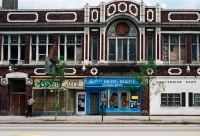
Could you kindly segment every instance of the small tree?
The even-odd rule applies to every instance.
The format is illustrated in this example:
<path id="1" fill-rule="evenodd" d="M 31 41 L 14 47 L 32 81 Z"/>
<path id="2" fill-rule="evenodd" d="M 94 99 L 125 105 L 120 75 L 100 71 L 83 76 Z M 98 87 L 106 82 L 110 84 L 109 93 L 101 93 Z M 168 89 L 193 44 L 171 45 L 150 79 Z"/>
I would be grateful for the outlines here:
<path id="1" fill-rule="evenodd" d="M 66 62 L 62 60 L 64 60 L 64 58 L 62 55 L 61 57 L 56 59 L 55 66 L 55 68 L 51 68 L 49 73 L 51 77 L 52 81 L 50 82 L 55 82 L 59 80 L 59 85 L 56 89 L 55 103 L 54 107 L 55 111 L 55 120 L 57 120 L 57 115 L 60 110 L 59 95 L 60 91 L 64 90 L 64 87 L 63 89 L 62 84 L 65 78 L 65 74 L 67 71 Z"/>
<path id="2" fill-rule="evenodd" d="M 143 61 L 139 67 L 139 73 L 132 71 L 132 77 L 141 84 L 142 88 L 144 91 L 148 91 L 148 99 L 149 107 L 148 105 L 149 117 L 149 122 L 150 120 L 150 102 L 158 93 L 166 91 L 165 90 L 165 86 L 163 82 L 159 82 L 155 80 L 157 71 L 157 67 L 154 60 L 151 58 L 146 61 Z M 132 91 L 136 91 L 137 89 L 133 88 L 135 87 L 127 87 L 129 88 L 128 90 Z"/>

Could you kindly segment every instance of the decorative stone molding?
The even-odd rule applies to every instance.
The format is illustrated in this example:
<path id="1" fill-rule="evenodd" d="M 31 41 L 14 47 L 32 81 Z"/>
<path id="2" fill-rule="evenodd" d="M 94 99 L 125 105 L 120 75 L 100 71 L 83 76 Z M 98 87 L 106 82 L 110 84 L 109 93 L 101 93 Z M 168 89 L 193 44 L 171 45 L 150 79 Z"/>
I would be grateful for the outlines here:
<path id="1" fill-rule="evenodd" d="M 69 73 L 65 73 L 65 75 L 75 75 L 76 73 L 76 69 L 74 68 L 68 68 L 68 70 L 72 70 L 74 72 Z"/>
<path id="2" fill-rule="evenodd" d="M 105 2 L 101 2 L 100 7 L 100 22 L 105 22 L 105 12 L 106 14 L 105 6 Z"/>
<path id="3" fill-rule="evenodd" d="M 129 11 L 132 15 L 137 16 L 138 16 L 138 9 L 136 5 L 132 4 L 130 4 L 129 7 Z M 135 13 L 131 10 L 132 8 L 133 7 L 134 7 L 136 11 Z"/>
<path id="4" fill-rule="evenodd" d="M 154 73 L 153 69 L 149 68 L 147 70 L 148 75 L 152 75 Z"/>
<path id="5" fill-rule="evenodd" d="M 45 70 L 45 68 L 35 68 L 34 70 L 34 74 L 37 75 L 46 75 Z M 42 73 L 37 72 L 37 70 L 44 70 L 44 72 Z"/>
<path id="6" fill-rule="evenodd" d="M 120 2 L 118 5 L 118 11 L 121 12 L 126 12 L 127 10 L 127 4 L 124 2 Z M 123 9 L 121 9 L 121 5 L 124 5 L 126 7 Z"/>
<path id="7" fill-rule="evenodd" d="M 49 22 L 75 22 L 77 19 L 77 13 L 75 12 L 47 12 L 46 15 L 46 21 Z M 57 18 L 60 18 L 60 16 L 63 16 L 63 19 L 61 20 L 53 20 L 48 18 L 48 16 L 49 16 L 52 15 L 59 17 Z M 68 15 L 72 15 L 75 17 L 73 19 L 69 19 L 68 20 L 67 15 L 70 16 Z"/>
<path id="8" fill-rule="evenodd" d="M 96 68 L 92 68 L 90 71 L 90 72 L 92 75 L 96 75 L 98 73 L 98 69 Z"/>
<path id="9" fill-rule="evenodd" d="M 200 14 L 197 12 L 169 12 L 168 15 L 168 20 L 171 22 L 199 22 L 200 18 Z M 180 20 L 176 20 L 171 18 L 172 15 L 177 15 L 175 16 L 184 15 L 186 19 L 187 18 L 189 19 Z M 189 18 L 193 15 L 197 15 L 196 21 L 195 19 L 193 20 L 192 20 Z"/>
<path id="10" fill-rule="evenodd" d="M 7 15 L 7 21 L 10 22 L 37 22 L 38 20 L 38 13 L 36 12 L 9 12 Z M 10 16 L 14 15 L 13 16 L 15 15 L 20 16 L 24 15 L 28 17 L 29 18 L 26 19 L 28 20 L 14 20 L 10 19 Z M 30 18 L 30 15 L 34 15 L 35 17 L 35 19 L 31 19 L 33 20 L 29 19 L 27 19 Z"/>
<path id="11" fill-rule="evenodd" d="M 90 10 L 88 3 L 87 3 L 84 8 L 84 22 L 89 22 L 90 14 L 89 10 Z"/>
<path id="12" fill-rule="evenodd" d="M 147 19 L 150 23 L 151 22 L 154 20 L 154 13 L 152 9 L 148 9 L 147 14 Z M 152 14 L 152 17 L 150 19 L 150 14 Z"/>
<path id="13" fill-rule="evenodd" d="M 1 85 L 4 86 L 8 84 L 8 78 L 1 78 Z"/>
<path id="14" fill-rule="evenodd" d="M 181 75 L 182 71 L 182 69 L 178 68 L 169 68 L 168 71 L 169 75 Z M 177 73 L 172 73 L 171 70 L 179 70 L 179 72 Z"/>
<path id="15" fill-rule="evenodd" d="M 107 16 L 110 16 L 116 13 L 116 5 L 114 4 L 112 4 L 108 6 L 107 11 Z M 110 8 L 112 8 L 113 6 L 114 10 L 110 13 L 110 10 L 109 12 Z"/>
<path id="16" fill-rule="evenodd" d="M 92 12 L 92 18 L 91 16 L 92 21 L 96 22 L 98 19 L 98 10 L 97 9 L 93 9 Z M 96 18 L 94 18 L 94 14 L 96 13 Z"/>
<path id="17" fill-rule="evenodd" d="M 33 79 L 31 78 L 26 78 L 26 85 L 32 85 L 33 83 Z"/>
<path id="18" fill-rule="evenodd" d="M 200 75 L 200 68 L 197 69 L 197 74 Z"/>

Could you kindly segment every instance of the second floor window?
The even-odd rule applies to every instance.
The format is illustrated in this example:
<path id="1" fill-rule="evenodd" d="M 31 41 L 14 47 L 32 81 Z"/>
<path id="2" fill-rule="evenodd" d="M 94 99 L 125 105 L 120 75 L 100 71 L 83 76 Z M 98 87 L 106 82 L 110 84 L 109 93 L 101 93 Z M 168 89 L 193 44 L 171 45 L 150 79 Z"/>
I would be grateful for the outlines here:
<path id="1" fill-rule="evenodd" d="M 24 60 L 25 56 L 25 36 L 23 35 L 3 35 L 3 51 L 2 49 L 3 53 L 2 52 L 3 56 L 3 61 L 15 60 L 20 61 L 20 60 Z"/>

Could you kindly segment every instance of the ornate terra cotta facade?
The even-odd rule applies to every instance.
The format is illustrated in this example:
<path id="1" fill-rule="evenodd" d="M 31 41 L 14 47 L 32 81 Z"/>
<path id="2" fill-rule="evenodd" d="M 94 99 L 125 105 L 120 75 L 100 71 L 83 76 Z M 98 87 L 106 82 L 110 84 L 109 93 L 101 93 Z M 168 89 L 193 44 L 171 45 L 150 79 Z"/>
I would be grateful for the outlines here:
<path id="1" fill-rule="evenodd" d="M 97 6 L 91 6 L 86 4 L 83 9 L 76 9 L 38 10 L 32 9 L 26 10 L 14 9 L 0 9 L 0 75 L 1 79 L 0 100 L 0 108 L 1 114 L 24 114 L 26 105 L 26 100 L 29 95 L 32 95 L 36 102 L 34 109 L 34 115 L 42 114 L 49 115 L 53 114 L 54 94 L 53 86 L 49 87 L 46 82 L 50 77 L 45 71 L 45 58 L 50 56 L 51 60 L 64 56 L 68 68 L 65 85 L 68 89 L 62 94 L 61 103 L 62 112 L 67 115 L 80 114 L 99 114 L 101 109 L 100 102 L 101 88 L 88 89 L 83 82 L 88 78 L 114 78 L 109 81 L 118 81 L 118 78 L 129 78 L 132 70 L 139 71 L 138 67 L 141 62 L 151 57 L 154 59 L 158 67 L 157 80 L 166 83 L 166 91 L 156 96 L 151 103 L 151 115 L 200 115 L 200 94 L 199 90 L 200 60 L 200 10 L 178 9 L 164 9 L 158 4 L 154 6 L 148 6 L 143 1 L 139 3 L 129 0 L 117 0 L 106 3 L 102 2 Z M 120 111 L 120 102 L 114 115 L 119 114 L 130 114 L 135 111 L 139 114 L 148 109 L 148 93 L 144 90 L 139 94 L 127 94 L 118 88 L 114 88 L 118 95 L 119 100 L 121 95 L 128 97 L 132 101 L 137 98 L 136 107 L 140 110 Z M 105 87 L 105 92 L 109 97 L 112 89 Z M 93 108 L 91 104 L 97 105 L 97 109 Z M 187 72 L 187 65 L 191 71 Z M 107 109 L 111 106 L 107 103 Z M 80 110 L 76 108 L 80 106 Z M 135 104 L 134 102 L 129 104 Z"/>

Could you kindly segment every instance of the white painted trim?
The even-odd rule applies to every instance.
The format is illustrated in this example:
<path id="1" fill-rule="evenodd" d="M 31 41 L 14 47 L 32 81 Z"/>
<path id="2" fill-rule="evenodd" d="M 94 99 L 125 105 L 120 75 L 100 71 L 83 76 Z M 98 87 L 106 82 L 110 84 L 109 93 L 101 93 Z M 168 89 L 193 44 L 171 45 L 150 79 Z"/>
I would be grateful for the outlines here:
<path id="1" fill-rule="evenodd" d="M 97 9 L 93 9 L 92 12 L 92 17 L 91 17 L 94 22 L 96 22 L 98 19 L 98 10 Z M 95 20 L 93 14 L 95 11 L 97 15 L 97 18 Z"/>
<path id="2" fill-rule="evenodd" d="M 200 75 L 200 68 L 197 69 L 197 74 Z"/>
<path id="3" fill-rule="evenodd" d="M 26 33 L 31 34 L 53 34 L 57 33 L 61 34 L 59 33 L 64 34 L 77 34 L 82 33 L 83 35 L 84 31 L 19 31 L 21 32 L 17 31 L 5 31 L 7 32 L 3 31 L 0 31 L 0 34 L 28 34 Z"/>
<path id="4" fill-rule="evenodd" d="M 111 16 L 111 15 L 115 14 L 116 10 L 116 5 L 114 4 L 112 4 L 108 6 L 107 11 L 107 16 Z M 110 14 L 109 10 L 112 6 L 114 9 L 115 10 L 111 13 Z"/>
<path id="5" fill-rule="evenodd" d="M 169 12 L 168 15 L 168 20 L 171 22 L 199 22 L 200 18 L 200 14 L 197 12 Z M 197 14 L 198 18 L 197 20 L 172 20 L 171 17 L 172 14 Z"/>
<path id="6" fill-rule="evenodd" d="M 46 21 L 49 22 L 75 22 L 77 19 L 77 13 L 75 12 L 47 12 L 46 15 Z M 48 19 L 48 15 L 50 15 L 51 14 L 74 14 L 74 16 L 75 16 L 73 20 L 50 20 Z"/>
<path id="7" fill-rule="evenodd" d="M 180 68 L 169 68 L 168 71 L 169 75 L 181 75 L 182 71 L 182 69 Z M 179 70 L 179 72 L 177 73 L 171 73 L 171 70 L 175 69 L 173 70 Z"/>
<path id="8" fill-rule="evenodd" d="M 154 20 L 154 13 L 152 9 L 148 9 L 147 14 L 147 19 L 150 23 L 151 22 Z M 152 18 L 150 20 L 149 15 L 150 11 L 152 14 Z"/>
<path id="9" fill-rule="evenodd" d="M 127 10 L 127 3 L 123 2 L 120 2 L 118 5 L 118 11 L 121 12 L 126 12 Z M 123 4 L 125 7 L 125 9 L 123 10 L 120 9 L 120 6 Z"/>
<path id="10" fill-rule="evenodd" d="M 129 7 L 129 11 L 132 15 L 137 16 L 138 16 L 138 9 L 136 5 L 134 4 L 130 4 Z M 135 7 L 136 11 L 136 13 L 133 13 L 131 9 L 133 7 Z"/>
<path id="11" fill-rule="evenodd" d="M 68 69 L 72 69 L 74 71 L 71 73 L 66 73 L 63 75 L 75 75 L 76 73 L 76 69 L 74 68 L 66 68 Z"/>
<path id="12" fill-rule="evenodd" d="M 38 20 L 38 13 L 36 12 L 9 12 L 7 15 L 7 21 L 10 22 L 37 22 Z M 9 17 L 11 14 L 20 14 L 18 15 L 25 14 L 30 15 L 31 14 L 35 14 L 36 15 L 36 19 L 34 20 L 10 20 Z"/>
<path id="13" fill-rule="evenodd" d="M 45 68 L 35 68 L 34 70 L 34 74 L 37 75 L 46 75 L 46 73 L 38 73 L 37 70 L 45 70 Z"/>
<path id="14" fill-rule="evenodd" d="M 92 75 L 96 75 L 98 73 L 98 69 L 96 68 L 92 68 L 90 71 L 90 72 Z M 93 72 L 94 69 L 95 72 Z"/>

